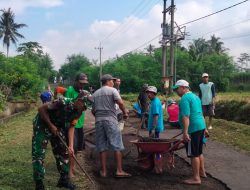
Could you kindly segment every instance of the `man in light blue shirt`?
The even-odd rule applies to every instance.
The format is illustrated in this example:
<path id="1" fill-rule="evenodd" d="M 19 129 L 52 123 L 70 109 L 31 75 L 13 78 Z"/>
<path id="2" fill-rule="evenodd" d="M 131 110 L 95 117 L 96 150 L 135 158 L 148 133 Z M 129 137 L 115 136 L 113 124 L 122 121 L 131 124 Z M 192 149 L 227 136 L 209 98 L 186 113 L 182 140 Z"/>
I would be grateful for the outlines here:
<path id="1" fill-rule="evenodd" d="M 214 116 L 215 102 L 215 87 L 213 82 L 209 82 L 209 76 L 207 73 L 203 73 L 202 76 L 202 81 L 203 81 L 199 86 L 199 96 L 201 100 L 202 104 L 202 108 L 204 117 L 207 116 L 209 117 L 208 129 L 212 129 L 212 116 Z"/>
<path id="2" fill-rule="evenodd" d="M 159 138 L 159 134 L 164 130 L 163 120 L 163 116 L 162 105 L 160 99 L 156 97 L 157 92 L 157 88 L 153 86 L 148 86 L 146 90 L 147 95 L 151 102 L 150 102 L 148 118 L 148 125 L 149 137 Z M 163 172 L 163 161 L 162 156 L 160 153 L 156 153 L 158 154 L 155 154 L 154 163 L 154 169 L 157 174 L 159 174 Z M 154 134 L 153 132 L 154 130 Z"/>
<path id="3" fill-rule="evenodd" d="M 179 120 L 180 124 L 183 129 L 183 139 L 185 142 L 187 156 L 191 158 L 191 163 L 193 171 L 193 175 L 191 178 L 184 181 L 185 184 L 196 185 L 201 185 L 201 177 L 206 177 L 204 165 L 204 157 L 202 153 L 203 141 L 204 134 L 205 128 L 205 122 L 202 113 L 201 101 L 200 101 L 199 97 L 190 91 L 189 83 L 184 80 L 178 80 L 175 85 L 172 87 L 175 91 L 181 98 L 179 105 Z"/>
<path id="4" fill-rule="evenodd" d="M 156 97 L 157 92 L 157 88 L 153 86 L 149 86 L 146 91 L 148 98 L 151 100 L 149 109 L 148 122 L 148 126 L 149 136 L 154 136 L 155 138 L 159 138 L 159 133 L 163 131 L 164 129 L 163 120 L 163 116 L 162 105 L 160 99 Z M 154 135 L 153 133 L 154 130 Z"/>

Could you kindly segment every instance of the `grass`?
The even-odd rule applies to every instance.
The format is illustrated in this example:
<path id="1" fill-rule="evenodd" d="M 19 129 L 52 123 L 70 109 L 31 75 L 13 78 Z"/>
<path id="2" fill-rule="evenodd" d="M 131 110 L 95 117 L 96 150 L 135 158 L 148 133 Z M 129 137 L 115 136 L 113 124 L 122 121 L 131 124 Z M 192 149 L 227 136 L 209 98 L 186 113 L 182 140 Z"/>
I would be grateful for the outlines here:
<path id="1" fill-rule="evenodd" d="M 250 103 L 250 92 L 242 92 L 238 91 L 240 92 L 230 92 L 222 93 L 218 93 L 216 97 L 216 101 L 221 101 L 219 100 L 228 101 L 234 100 L 239 101 L 245 101 L 249 103 Z"/>
<path id="2" fill-rule="evenodd" d="M 209 131 L 211 135 L 210 136 L 211 139 L 217 141 L 233 146 L 238 149 L 243 150 L 250 153 L 250 126 L 230 121 L 228 121 L 220 119 L 214 119 L 213 122 L 213 129 Z"/>
<path id="3" fill-rule="evenodd" d="M 36 112 L 32 111 L 13 119 L 4 125 L 0 125 L 0 150 L 1 154 L 0 159 L 0 190 L 31 190 L 35 189 L 32 174 L 31 146 L 32 134 L 32 120 Z M 58 179 L 59 175 L 56 168 L 55 161 L 52 154 L 51 148 L 49 145 L 46 154 L 45 164 L 46 172 L 45 178 L 46 190 L 59 189 L 55 187 Z M 74 180 L 78 187 L 86 189 L 82 176 L 79 176 Z"/>
<path id="4" fill-rule="evenodd" d="M 216 94 L 216 101 L 222 101 L 220 100 L 229 101 L 233 100 L 240 101 L 245 101 L 249 103 L 250 103 L 250 92 L 242 92 L 238 91 L 240 92 L 227 92 L 221 93 L 221 92 Z M 129 93 L 131 94 L 122 95 L 122 98 L 126 100 L 126 101 L 135 102 L 137 98 L 138 94 Z M 168 98 L 172 98 L 176 100 L 177 100 L 181 99 L 175 94 L 177 93 L 173 93 L 173 94 L 169 96 L 170 95 L 163 95 L 157 94 L 157 98 L 158 97 L 162 100 L 167 100 Z M 197 94 L 196 91 L 195 93 Z"/>

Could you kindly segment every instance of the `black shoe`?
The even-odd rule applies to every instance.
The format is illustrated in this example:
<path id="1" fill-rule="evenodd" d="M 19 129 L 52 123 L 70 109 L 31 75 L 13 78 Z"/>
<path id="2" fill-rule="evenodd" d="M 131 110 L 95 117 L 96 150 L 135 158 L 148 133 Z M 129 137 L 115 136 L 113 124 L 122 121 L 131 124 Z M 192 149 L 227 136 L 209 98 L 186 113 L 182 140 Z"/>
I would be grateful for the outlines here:
<path id="1" fill-rule="evenodd" d="M 69 177 L 60 177 L 60 179 L 58 181 L 57 187 L 62 188 L 62 187 L 72 190 L 74 190 L 76 186 L 70 181 Z"/>
<path id="2" fill-rule="evenodd" d="M 37 182 L 36 180 L 36 186 L 35 190 L 45 190 L 44 185 L 42 180 L 38 180 Z"/>

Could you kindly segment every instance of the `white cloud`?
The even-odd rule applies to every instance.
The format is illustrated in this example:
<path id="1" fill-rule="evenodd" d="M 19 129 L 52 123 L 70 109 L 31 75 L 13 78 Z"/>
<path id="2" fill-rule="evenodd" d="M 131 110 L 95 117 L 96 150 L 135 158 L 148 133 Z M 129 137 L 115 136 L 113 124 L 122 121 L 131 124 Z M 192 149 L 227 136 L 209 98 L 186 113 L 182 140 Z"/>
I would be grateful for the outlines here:
<path id="1" fill-rule="evenodd" d="M 63 4 L 63 0 L 17 0 L 1 0 L 0 3 L 0 7 L 3 8 L 8 9 L 10 7 L 18 16 L 18 14 L 22 14 L 25 10 L 26 8 L 31 7 L 41 7 L 48 8 L 52 7 L 61 6 Z"/>
<path id="2" fill-rule="evenodd" d="M 193 23 L 187 25 L 187 31 L 190 36 L 187 37 L 187 39 L 196 39 L 200 37 L 204 37 L 205 39 L 209 39 L 211 35 L 215 34 L 217 38 L 220 37 L 223 42 L 225 47 L 229 48 L 229 52 L 231 56 L 237 57 L 244 52 L 250 53 L 250 36 L 242 38 L 230 38 L 240 36 L 243 34 L 250 34 L 250 19 L 250 3 L 243 4 L 233 8 Z M 226 5 L 221 5 L 222 7 L 215 9 L 214 4 L 210 1 L 203 1 L 203 2 L 192 0 L 178 6 L 176 19 L 180 25 L 181 24 L 194 19 L 204 16 L 233 4 L 233 2 L 231 2 Z M 186 45 L 192 41 L 183 41 Z"/>
<path id="3" fill-rule="evenodd" d="M 65 58 L 69 55 L 78 53 L 82 53 L 90 59 L 99 59 L 99 52 L 94 48 L 98 46 L 100 41 L 103 41 L 102 45 L 103 47 L 103 60 L 124 54 L 138 47 L 152 39 L 161 33 L 162 13 L 162 5 L 155 5 L 144 18 L 138 18 L 134 16 L 125 17 L 120 23 L 114 20 L 95 20 L 88 28 L 73 30 L 71 23 L 64 22 L 63 26 L 65 30 L 59 30 L 55 28 L 43 33 L 42 39 L 37 39 L 54 60 L 56 69 L 58 69 L 65 62 Z M 200 37 L 204 37 L 207 39 L 213 34 L 223 39 L 227 37 L 250 33 L 250 26 L 249 22 L 244 22 L 229 27 L 228 25 L 243 21 L 243 20 L 250 19 L 250 3 L 245 3 L 245 4 L 231 9 L 207 18 L 187 25 L 187 32 L 192 36 L 186 37 L 192 39 Z M 188 21 L 198 18 L 216 11 L 232 4 L 228 1 L 227 5 L 220 5 L 223 7 L 218 8 L 215 0 L 187 0 L 185 1 L 176 1 L 176 6 L 175 19 L 178 24 L 182 24 Z M 245 37 L 247 38 L 228 39 L 224 41 L 226 47 L 230 49 L 230 54 L 236 57 L 238 57 L 240 53 L 245 52 L 250 53 L 250 37 Z M 63 0 L 48 1 L 39 0 L 37 5 L 46 7 L 53 6 L 58 6 L 62 4 Z M 36 6 L 30 1 L 19 0 L 24 8 L 30 6 Z M 156 38 L 151 44 L 159 47 L 159 38 Z M 5 1 L 1 1 L 0 6 L 4 3 L 11 2 L 14 0 Z M 149 44 L 147 44 L 140 49 L 144 49 Z M 182 43 L 186 44 L 191 41 L 185 41 Z M 208 34 L 205 34 L 211 31 L 215 31 Z M 168 14 L 167 21 L 170 18 Z M 226 28 L 222 30 L 217 30 L 223 28 Z M 18 5 L 17 1 L 14 2 Z"/>
<path id="4" fill-rule="evenodd" d="M 116 21 L 112 20 L 96 20 L 90 25 L 88 29 L 84 30 L 73 31 L 65 33 L 64 31 L 52 30 L 47 31 L 45 35 L 41 40 L 41 44 L 45 47 L 52 57 L 55 62 L 55 68 L 57 69 L 65 62 L 65 58 L 69 55 L 76 53 L 82 53 L 87 56 L 90 60 L 94 59 L 95 60 L 99 59 L 99 52 L 94 48 L 99 46 L 99 42 L 103 41 L 102 45 L 103 49 L 102 59 L 104 60 L 115 57 L 117 54 L 120 55 L 124 54 L 134 49 L 143 44 L 146 40 L 151 39 L 156 36 L 161 32 L 160 23 L 161 25 L 161 14 L 162 8 L 159 6 L 155 6 L 152 10 L 149 15 L 146 19 L 140 19 L 133 16 L 124 18 L 124 20 L 120 23 Z M 158 46 L 158 39 L 156 39 L 156 43 Z"/>

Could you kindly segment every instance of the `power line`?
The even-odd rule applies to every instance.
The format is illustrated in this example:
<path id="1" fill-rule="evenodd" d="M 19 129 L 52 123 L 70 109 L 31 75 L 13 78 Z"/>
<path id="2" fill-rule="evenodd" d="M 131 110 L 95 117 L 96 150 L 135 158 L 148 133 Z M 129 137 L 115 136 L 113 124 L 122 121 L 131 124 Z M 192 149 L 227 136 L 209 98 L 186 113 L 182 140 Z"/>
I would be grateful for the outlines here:
<path id="1" fill-rule="evenodd" d="M 242 38 L 250 36 L 250 33 L 246 34 L 243 34 L 235 36 L 228 37 L 222 38 L 220 39 L 224 40 L 233 39 L 239 38 Z"/>
<path id="2" fill-rule="evenodd" d="M 104 42 L 106 40 L 114 33 L 122 26 L 120 25 L 117 27 L 110 33 L 102 40 L 100 41 Z M 132 14 L 137 11 L 137 9 L 144 3 L 142 2 L 146 2 L 143 0 L 139 2 L 139 4 L 134 8 L 136 9 L 132 9 L 134 10 L 129 14 Z"/>
<path id="3" fill-rule="evenodd" d="M 244 1 L 237 3 L 228 7 L 215 12 L 199 18 L 189 21 L 180 25 L 180 26 L 189 24 L 197 21 L 208 17 L 219 13 L 234 7 L 241 4 L 246 2 L 250 0 L 244 0 Z"/>
<path id="4" fill-rule="evenodd" d="M 157 36 L 143 44 L 135 49 L 129 52 L 137 51 L 135 50 L 137 50 L 141 48 L 142 47 L 143 47 L 149 43 L 153 41 L 157 38 L 158 38 L 163 34 L 161 34 Z"/>
<path id="5" fill-rule="evenodd" d="M 136 17 L 132 17 L 132 19 L 128 22 L 121 26 L 124 26 L 119 28 L 120 30 L 117 31 L 114 35 L 110 36 L 109 40 L 114 38 L 118 36 L 119 34 L 123 34 L 128 31 L 129 31 L 133 24 L 137 21 Z M 151 4 L 153 3 L 149 4 L 147 4 L 147 6 L 150 5 L 149 6 L 146 10 L 145 8 L 146 6 L 144 6 L 142 11 L 140 13 L 142 14 L 138 14 L 137 17 L 139 18 L 144 16 L 148 11 L 151 7 L 152 6 Z M 157 0 L 158 2 L 161 0 Z M 155 4 L 154 1 L 153 4 Z"/>
<path id="6" fill-rule="evenodd" d="M 221 38 L 221 40 L 227 40 L 231 39 L 242 38 L 250 36 L 250 32 L 249 34 L 243 34 L 229 37 Z M 185 39 L 188 41 L 195 40 L 197 39 L 193 38 L 191 39 Z"/>
<path id="7" fill-rule="evenodd" d="M 119 33 L 121 33 L 126 30 L 127 30 L 127 28 L 131 27 L 131 25 L 135 22 L 135 18 L 133 16 L 129 21 L 124 24 L 120 25 L 117 27 L 109 34 L 102 40 L 102 43 L 107 40 L 110 39 L 111 39 Z M 155 4 L 154 0 L 147 1 L 143 0 L 142 0 L 130 14 L 131 15 L 132 15 L 134 14 L 132 13 L 136 13 L 133 15 L 139 15 L 138 17 L 143 16 L 146 14 L 145 10 L 149 5 L 151 8 L 152 1 L 154 5 Z M 158 1 L 157 3 L 161 0 L 156 0 Z M 140 13 L 144 13 L 143 14 L 140 15 L 140 14 Z"/>
<path id="8" fill-rule="evenodd" d="M 215 12 L 199 18 L 189 21 L 178 26 L 181 26 L 189 24 L 200 20 L 208 17 L 219 13 L 234 7 L 244 3 L 250 0 L 245 0 L 240 2 L 225 8 Z M 127 52 L 130 53 L 137 50 L 147 44 L 151 42 L 152 41 L 154 40 L 149 40 L 151 41 L 148 41 L 134 50 Z M 158 35 L 152 39 L 155 39 L 161 35 L 160 33 L 159 35 Z M 127 54 L 126 52 L 125 54 Z"/>
<path id="9" fill-rule="evenodd" d="M 237 22 L 232 24 L 228 25 L 225 26 L 212 31 L 206 33 L 202 35 L 200 36 L 202 36 L 215 32 L 226 29 L 227 28 L 240 24 L 246 22 L 250 21 L 250 18 L 248 18 L 248 19 Z"/>

